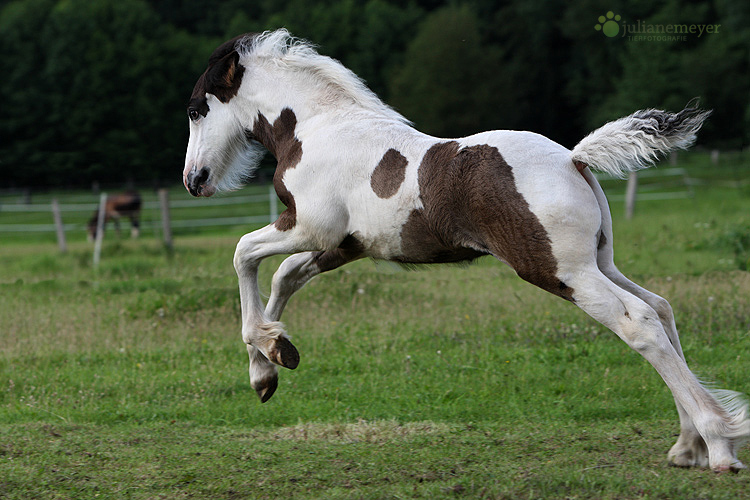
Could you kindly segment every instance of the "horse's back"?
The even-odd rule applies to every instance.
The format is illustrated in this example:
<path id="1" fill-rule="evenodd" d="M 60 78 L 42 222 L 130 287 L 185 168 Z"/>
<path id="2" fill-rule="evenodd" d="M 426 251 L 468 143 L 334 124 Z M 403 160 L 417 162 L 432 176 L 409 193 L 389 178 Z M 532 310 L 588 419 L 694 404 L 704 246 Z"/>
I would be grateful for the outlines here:
<path id="1" fill-rule="evenodd" d="M 598 226 L 601 217 L 595 196 L 585 177 L 578 170 L 572 162 L 570 150 L 546 137 L 532 132 L 501 130 L 481 133 L 461 139 L 461 144 L 465 147 L 475 147 L 479 145 L 485 145 L 495 148 L 510 171 L 514 188 L 545 227 L 555 228 L 562 224 L 573 230 L 577 226 Z"/>
<path id="2" fill-rule="evenodd" d="M 477 134 L 459 139 L 460 145 L 464 148 L 480 146 L 488 146 L 496 149 L 503 159 L 512 169 L 517 182 L 526 182 L 526 177 L 531 176 L 550 178 L 573 178 L 572 174 L 576 173 L 570 158 L 571 151 L 543 135 L 526 131 L 497 130 Z"/>

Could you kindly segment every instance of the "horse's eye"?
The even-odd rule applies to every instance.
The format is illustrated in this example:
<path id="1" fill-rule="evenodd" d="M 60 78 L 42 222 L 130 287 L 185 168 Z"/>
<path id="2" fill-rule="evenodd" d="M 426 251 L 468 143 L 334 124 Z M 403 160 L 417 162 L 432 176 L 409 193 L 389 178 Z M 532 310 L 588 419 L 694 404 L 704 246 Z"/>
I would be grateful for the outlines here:
<path id="1" fill-rule="evenodd" d="M 199 117 L 200 116 L 197 110 L 196 110 L 192 108 L 188 110 L 188 114 L 189 118 L 193 121 L 196 121 Z"/>

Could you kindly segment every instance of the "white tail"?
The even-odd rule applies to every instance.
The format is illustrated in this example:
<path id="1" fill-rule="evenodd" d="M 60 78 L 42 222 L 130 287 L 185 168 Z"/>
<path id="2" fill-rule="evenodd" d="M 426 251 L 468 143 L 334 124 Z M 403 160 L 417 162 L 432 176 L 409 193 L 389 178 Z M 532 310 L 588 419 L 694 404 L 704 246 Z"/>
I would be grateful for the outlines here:
<path id="1" fill-rule="evenodd" d="M 660 156 L 677 149 L 687 149 L 695 140 L 697 132 L 711 112 L 689 105 L 677 114 L 654 109 L 640 110 L 628 116 L 606 124 L 592 132 L 579 142 L 572 151 L 571 158 L 575 163 L 581 163 L 614 176 L 622 178 L 629 172 L 651 166 Z"/>

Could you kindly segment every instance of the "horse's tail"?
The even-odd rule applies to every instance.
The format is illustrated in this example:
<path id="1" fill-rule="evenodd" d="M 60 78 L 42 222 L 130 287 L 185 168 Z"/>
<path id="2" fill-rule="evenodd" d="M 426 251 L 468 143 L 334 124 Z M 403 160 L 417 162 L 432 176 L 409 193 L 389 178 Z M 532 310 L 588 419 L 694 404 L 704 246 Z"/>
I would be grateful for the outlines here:
<path id="1" fill-rule="evenodd" d="M 579 169 L 587 166 L 610 174 L 617 177 L 623 177 L 629 172 L 651 166 L 660 156 L 677 149 L 687 149 L 695 141 L 697 132 L 712 111 L 699 109 L 696 105 L 689 103 L 686 108 L 676 114 L 654 109 L 640 110 L 628 116 L 606 124 L 592 132 L 579 142 L 572 151 L 571 158 Z"/>

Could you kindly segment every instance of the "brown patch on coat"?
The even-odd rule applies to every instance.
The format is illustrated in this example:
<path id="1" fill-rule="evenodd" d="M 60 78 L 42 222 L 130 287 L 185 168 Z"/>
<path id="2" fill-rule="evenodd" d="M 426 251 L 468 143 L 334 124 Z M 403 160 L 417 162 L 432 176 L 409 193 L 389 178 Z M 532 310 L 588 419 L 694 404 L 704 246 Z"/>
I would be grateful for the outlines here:
<path id="1" fill-rule="evenodd" d="M 392 259 L 403 264 L 451 263 L 469 261 L 490 253 L 486 251 L 481 251 L 455 244 L 440 237 L 438 232 L 433 229 L 426 218 L 424 210 L 418 209 L 411 212 L 406 222 L 401 229 L 401 236 L 402 254 Z"/>
<path id="2" fill-rule="evenodd" d="M 194 87 L 188 106 L 188 110 L 194 110 L 205 117 L 209 111 L 209 107 L 207 103 L 206 94 L 213 94 L 223 103 L 227 103 L 238 93 L 244 72 L 244 67 L 239 64 L 239 55 L 235 49 L 236 42 L 247 35 L 241 35 L 221 44 L 210 56 L 207 69 L 199 78 Z"/>
<path id="3" fill-rule="evenodd" d="M 283 181 L 284 174 L 289 169 L 296 167 L 302 156 L 302 144 L 295 135 L 295 130 L 297 121 L 294 112 L 288 108 L 284 108 L 279 116 L 271 126 L 265 116 L 259 113 L 251 132 L 247 132 L 248 138 L 256 140 L 262 144 L 273 154 L 277 161 L 277 166 L 275 171 L 273 183 L 278 197 L 287 208 L 279 217 L 275 223 L 276 228 L 281 231 L 291 230 L 296 224 L 296 204 L 293 196 L 286 187 Z"/>
<path id="4" fill-rule="evenodd" d="M 315 255 L 314 260 L 316 262 L 321 273 L 335 269 L 347 263 L 357 259 L 364 255 L 364 245 L 351 234 L 346 237 L 336 249 L 323 251 L 319 252 Z"/>
<path id="5" fill-rule="evenodd" d="M 427 263 L 452 262 L 474 258 L 484 254 L 492 254 L 511 265 L 520 277 L 556 295 L 572 301 L 573 290 L 557 278 L 557 264 L 547 232 L 524 198 L 517 190 L 512 169 L 505 161 L 497 148 L 486 145 L 477 145 L 461 149 L 456 141 L 435 144 L 426 153 L 419 168 L 418 179 L 423 209 L 413 211 L 402 230 L 402 256 L 395 260 L 408 263 Z"/>
<path id="6" fill-rule="evenodd" d="M 394 196 L 405 179 L 405 174 L 408 161 L 399 151 L 391 148 L 384 155 L 376 167 L 372 174 L 370 183 L 371 187 L 377 196 L 384 199 Z"/>

